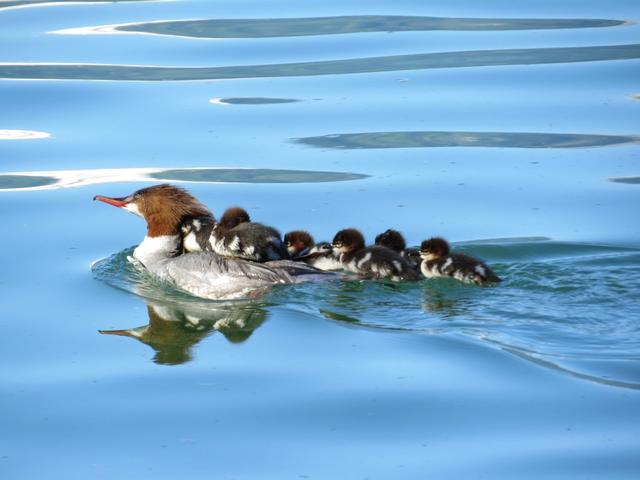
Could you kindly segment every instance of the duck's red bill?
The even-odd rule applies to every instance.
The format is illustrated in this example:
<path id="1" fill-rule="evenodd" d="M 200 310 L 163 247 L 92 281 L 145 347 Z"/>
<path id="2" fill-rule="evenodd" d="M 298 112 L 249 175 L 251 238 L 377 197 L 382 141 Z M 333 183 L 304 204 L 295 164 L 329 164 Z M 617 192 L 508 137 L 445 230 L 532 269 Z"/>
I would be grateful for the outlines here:
<path id="1" fill-rule="evenodd" d="M 99 195 L 94 196 L 94 200 L 98 200 L 111 205 L 121 208 L 126 206 L 128 202 L 126 202 L 124 198 L 115 198 L 107 197 Z"/>

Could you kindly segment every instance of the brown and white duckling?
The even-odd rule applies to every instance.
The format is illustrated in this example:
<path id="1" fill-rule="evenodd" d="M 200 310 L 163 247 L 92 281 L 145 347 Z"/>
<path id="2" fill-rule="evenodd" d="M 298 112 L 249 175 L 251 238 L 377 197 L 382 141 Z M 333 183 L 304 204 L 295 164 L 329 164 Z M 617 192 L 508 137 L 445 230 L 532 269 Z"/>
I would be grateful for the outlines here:
<path id="1" fill-rule="evenodd" d="M 226 210 L 221 217 L 220 221 L 216 222 L 213 216 L 188 218 L 182 225 L 183 243 L 185 252 L 206 251 L 211 251 L 224 256 L 262 262 L 289 258 L 287 254 L 278 231 L 271 227 L 251 221 L 248 213 L 240 207 L 233 207 Z"/>
<path id="2" fill-rule="evenodd" d="M 185 190 L 171 185 L 158 185 L 141 189 L 126 197 L 116 198 L 97 195 L 94 199 L 123 209 L 142 217 L 147 222 L 147 235 L 133 253 L 134 263 L 139 264 L 152 274 L 163 280 L 169 281 L 179 288 L 196 296 L 214 299 L 225 299 L 243 297 L 277 284 L 297 283 L 308 280 L 331 277 L 327 273 L 297 262 L 282 260 L 260 263 L 237 258 L 225 258 L 210 251 L 181 254 L 183 241 L 181 228 L 186 220 L 200 218 L 213 218 L 209 210 Z"/>
<path id="3" fill-rule="evenodd" d="M 315 243 L 313 238 L 309 232 L 302 230 L 296 230 L 285 233 L 283 240 L 289 255 L 293 260 L 308 253 Z"/>
<path id="4" fill-rule="evenodd" d="M 375 237 L 375 244 L 389 248 L 397 252 L 416 268 L 418 268 L 421 262 L 419 249 L 413 248 L 407 248 L 405 240 L 403 236 L 398 230 L 388 229 L 384 232 L 379 234 Z"/>
<path id="5" fill-rule="evenodd" d="M 339 231 L 335 236 L 332 243 L 333 248 L 341 253 L 339 259 L 344 269 L 358 274 L 367 278 L 380 279 L 387 278 L 395 281 L 406 280 L 418 280 L 418 274 L 405 258 L 389 248 L 378 245 L 366 247 L 363 235 L 356 229 L 350 228 Z"/>
<path id="6" fill-rule="evenodd" d="M 420 255 L 422 259 L 421 267 L 421 271 L 424 276 L 428 278 L 433 277 L 452 277 L 462 282 L 467 283 L 481 285 L 491 283 L 500 282 L 501 280 L 485 263 L 478 259 L 461 253 L 451 253 L 448 242 L 442 238 L 438 237 L 434 237 L 422 242 L 420 250 Z"/>
<path id="7" fill-rule="evenodd" d="M 304 262 L 317 268 L 326 271 L 342 269 L 342 265 L 339 259 L 339 253 L 335 251 L 330 243 L 326 242 L 315 243 L 313 237 L 306 231 L 300 230 L 296 230 L 287 233 L 284 238 L 284 242 L 292 259 Z"/>

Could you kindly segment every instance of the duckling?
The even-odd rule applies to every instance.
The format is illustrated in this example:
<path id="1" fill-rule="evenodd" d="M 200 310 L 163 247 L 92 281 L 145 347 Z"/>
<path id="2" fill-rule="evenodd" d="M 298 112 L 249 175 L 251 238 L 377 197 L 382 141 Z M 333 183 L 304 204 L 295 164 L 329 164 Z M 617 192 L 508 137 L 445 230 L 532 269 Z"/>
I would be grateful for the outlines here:
<path id="1" fill-rule="evenodd" d="M 300 230 L 296 230 L 287 233 L 284 237 L 284 242 L 292 259 L 304 262 L 321 270 L 339 270 L 343 267 L 338 258 L 338 253 L 334 251 L 330 243 L 326 242 L 322 242 L 315 244 L 313 237 L 306 231 Z"/>
<path id="2" fill-rule="evenodd" d="M 183 241 L 183 248 L 184 252 L 213 251 L 219 255 L 262 262 L 289 258 L 278 231 L 274 228 L 258 223 L 252 222 L 248 213 L 240 207 L 233 207 L 226 210 L 218 223 L 212 215 L 195 217 L 186 219 L 181 226 Z"/>
<path id="3" fill-rule="evenodd" d="M 418 268 L 421 262 L 419 249 L 413 248 L 407 248 L 405 240 L 403 236 L 398 230 L 388 229 L 384 232 L 379 234 L 375 237 L 375 244 L 383 246 L 395 251 L 407 260 L 414 268 Z"/>
<path id="4" fill-rule="evenodd" d="M 464 254 L 458 253 L 451 253 L 448 242 L 442 238 L 438 237 L 434 237 L 422 242 L 420 250 L 420 255 L 422 259 L 421 267 L 421 271 L 424 276 L 428 278 L 433 277 L 452 277 L 462 282 L 479 285 L 500 282 L 501 280 L 487 265 L 480 260 Z"/>
<path id="5" fill-rule="evenodd" d="M 247 211 L 240 207 L 231 207 L 224 211 L 224 212 L 219 222 L 218 221 L 219 228 L 227 230 L 234 228 L 243 223 L 248 223 L 251 221 L 249 215 Z"/>
<path id="6" fill-rule="evenodd" d="M 294 230 L 285 234 L 283 240 L 289 254 L 292 259 L 296 259 L 296 258 L 307 254 L 315 242 L 313 238 L 309 232 L 302 230 Z"/>
<path id="7" fill-rule="evenodd" d="M 356 229 L 350 228 L 339 231 L 335 236 L 331 246 L 340 253 L 339 261 L 345 269 L 367 278 L 380 279 L 387 278 L 395 281 L 406 280 L 418 280 L 418 274 L 405 258 L 396 252 L 386 247 L 378 245 L 366 247 L 363 235 Z"/>

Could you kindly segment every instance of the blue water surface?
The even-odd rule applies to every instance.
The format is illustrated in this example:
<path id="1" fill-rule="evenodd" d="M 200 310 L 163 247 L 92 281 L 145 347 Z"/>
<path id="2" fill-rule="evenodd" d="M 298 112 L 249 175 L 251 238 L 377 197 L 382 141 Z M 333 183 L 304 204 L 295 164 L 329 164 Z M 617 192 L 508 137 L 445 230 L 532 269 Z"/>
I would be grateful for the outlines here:
<path id="1" fill-rule="evenodd" d="M 633 0 L 508 2 L 500 0 L 272 2 L 199 0 L 90 2 L 1 0 L 0 5 L 0 216 L 4 221 L 0 267 L 0 478 L 7 479 L 279 479 L 570 478 L 635 479 L 640 469 L 640 228 L 639 220 L 640 4 Z M 389 227 L 400 229 L 411 246 L 435 234 L 449 239 L 457 250 L 485 259 L 505 281 L 484 289 L 441 278 L 408 284 L 351 280 L 278 287 L 256 298 L 221 303 L 191 297 L 132 268 L 126 257 L 146 233 L 140 219 L 90 200 L 97 194 L 119 196 L 162 181 L 184 186 L 218 214 L 231 205 L 245 206 L 254 219 L 287 231 L 305 227 L 319 240 L 330 240 L 339 228 L 358 226 L 369 240 Z"/>

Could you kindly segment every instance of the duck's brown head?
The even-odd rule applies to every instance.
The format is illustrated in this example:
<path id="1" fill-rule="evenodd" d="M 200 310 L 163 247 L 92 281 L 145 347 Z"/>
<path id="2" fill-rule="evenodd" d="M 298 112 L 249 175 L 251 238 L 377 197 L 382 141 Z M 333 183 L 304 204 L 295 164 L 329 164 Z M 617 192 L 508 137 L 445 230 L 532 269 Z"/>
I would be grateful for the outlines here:
<path id="1" fill-rule="evenodd" d="M 361 232 L 354 228 L 350 228 L 339 231 L 335 236 L 332 242 L 332 245 L 334 249 L 342 253 L 347 253 L 359 250 L 365 247 L 365 241 Z"/>
<path id="2" fill-rule="evenodd" d="M 420 250 L 420 257 L 424 260 L 428 261 L 438 259 L 449 254 L 450 250 L 448 242 L 444 239 L 439 237 L 434 237 L 429 239 L 422 242 Z"/>
<path id="3" fill-rule="evenodd" d="M 98 195 L 93 199 L 121 208 L 144 218 L 147 223 L 149 237 L 181 234 L 180 225 L 189 217 L 212 217 L 211 212 L 193 196 L 184 189 L 169 184 L 162 184 L 140 189 L 126 197 L 115 198 Z"/>
<path id="4" fill-rule="evenodd" d="M 406 249 L 406 244 L 405 240 L 403 236 L 398 230 L 389 229 L 384 232 L 380 234 L 375 237 L 375 244 L 383 246 L 395 251 L 399 253 Z"/>

